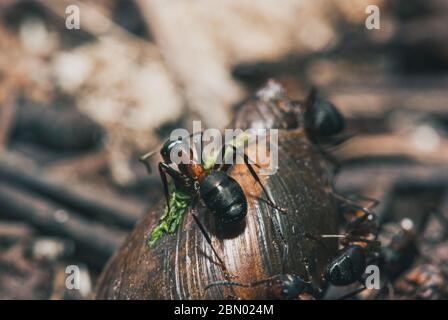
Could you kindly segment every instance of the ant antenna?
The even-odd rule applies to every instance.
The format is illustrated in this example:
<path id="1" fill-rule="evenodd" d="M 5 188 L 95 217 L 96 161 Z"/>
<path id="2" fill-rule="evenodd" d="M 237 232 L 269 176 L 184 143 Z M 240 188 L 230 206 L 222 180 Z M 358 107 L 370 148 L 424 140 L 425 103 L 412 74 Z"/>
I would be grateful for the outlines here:
<path id="1" fill-rule="evenodd" d="M 377 240 L 370 240 L 365 238 L 348 235 L 336 235 L 329 234 L 325 235 L 320 235 L 321 238 L 333 238 L 346 239 L 357 242 L 363 242 L 370 246 L 379 247 L 381 246 L 381 242 Z"/>
<path id="2" fill-rule="evenodd" d="M 251 287 L 250 285 L 236 282 L 226 281 L 216 281 L 216 282 L 208 284 L 204 289 L 204 291 L 206 291 L 212 287 L 219 286 L 236 286 L 248 288 Z"/>
<path id="3" fill-rule="evenodd" d="M 332 195 L 335 199 L 340 201 L 341 203 L 346 204 L 350 206 L 355 209 L 360 210 L 367 214 L 372 214 L 372 210 L 377 206 L 379 205 L 380 201 L 366 196 L 358 195 L 359 198 L 363 200 L 369 201 L 373 202 L 366 207 L 364 207 L 360 205 L 356 202 L 346 197 L 335 192 L 332 192 Z"/>
<path id="4" fill-rule="evenodd" d="M 149 161 L 148 161 L 150 157 L 151 157 L 157 152 L 154 150 L 147 153 L 139 158 L 139 161 L 144 164 L 148 173 L 151 174 L 152 172 L 152 170 Z"/>
<path id="5" fill-rule="evenodd" d="M 315 241 L 321 245 L 324 249 L 325 250 L 328 252 L 328 248 L 322 240 L 322 237 L 320 236 L 316 236 L 308 232 L 304 232 L 306 233 L 303 233 L 303 236 L 310 239 Z"/>

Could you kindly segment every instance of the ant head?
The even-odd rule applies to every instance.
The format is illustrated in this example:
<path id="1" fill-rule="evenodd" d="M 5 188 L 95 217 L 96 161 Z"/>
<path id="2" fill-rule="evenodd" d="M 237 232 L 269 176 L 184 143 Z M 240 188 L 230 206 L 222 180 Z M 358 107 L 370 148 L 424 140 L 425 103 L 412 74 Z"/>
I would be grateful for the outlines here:
<path id="1" fill-rule="evenodd" d="M 330 262 L 327 269 L 327 278 L 330 283 L 336 286 L 343 286 L 351 284 L 359 280 L 363 274 L 366 268 L 366 256 L 365 249 L 362 247 L 357 245 L 353 245 L 342 251 L 339 255 Z"/>
<path id="2" fill-rule="evenodd" d="M 170 140 L 170 139 L 165 142 L 160 150 L 160 153 L 165 163 L 169 164 L 172 163 L 171 157 L 172 151 L 180 153 L 188 150 L 189 149 L 187 143 L 180 138 L 176 139 L 178 140 Z"/>
<path id="3" fill-rule="evenodd" d="M 296 299 L 300 294 L 307 293 L 311 292 L 310 288 L 311 284 L 305 281 L 300 277 L 296 275 L 286 274 L 281 274 L 276 276 L 270 281 L 269 286 L 269 294 L 271 298 L 284 300 L 285 299 Z"/>
<path id="4" fill-rule="evenodd" d="M 334 104 L 326 100 L 321 99 L 317 96 L 317 92 L 315 88 L 313 88 L 310 93 L 305 103 L 305 109 L 304 116 L 305 128 L 308 134 L 313 138 L 328 138 L 336 135 L 342 133 L 345 127 L 345 120 Z"/>

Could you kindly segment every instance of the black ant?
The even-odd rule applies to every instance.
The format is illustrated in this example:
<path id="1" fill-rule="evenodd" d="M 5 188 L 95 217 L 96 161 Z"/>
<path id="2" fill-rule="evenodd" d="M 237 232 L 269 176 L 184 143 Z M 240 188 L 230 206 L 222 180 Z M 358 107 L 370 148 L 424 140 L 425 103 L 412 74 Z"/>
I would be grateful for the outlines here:
<path id="1" fill-rule="evenodd" d="M 326 274 L 326 278 L 328 279 L 329 283 L 335 286 L 345 286 L 350 285 L 361 280 L 367 265 L 367 257 L 370 250 L 377 251 L 379 248 L 379 242 L 375 240 L 369 240 L 361 238 L 351 238 L 348 235 L 346 239 L 351 239 L 348 246 L 343 249 L 328 265 Z"/>
<path id="2" fill-rule="evenodd" d="M 321 235 L 317 237 L 307 233 L 304 234 L 305 237 L 318 241 L 324 245 L 320 240 L 327 238 L 342 238 L 342 242 L 345 247 L 334 259 L 329 262 L 324 278 L 324 288 L 328 283 L 337 286 L 346 286 L 361 280 L 367 265 L 368 252 L 372 251 L 376 252 L 379 248 L 380 243 L 375 240 L 371 240 L 366 237 L 357 236 L 356 231 L 366 224 L 373 226 L 368 221 L 373 213 L 370 212 L 370 208 L 365 208 L 366 212 L 352 221 L 346 235 Z M 269 298 L 278 299 L 314 299 L 322 297 L 323 290 L 315 286 L 310 282 L 303 280 L 299 275 L 283 273 L 265 279 L 256 281 L 246 284 L 230 281 L 217 281 L 206 286 L 205 290 L 215 286 L 237 286 L 249 288 L 253 288 L 263 284 L 266 284 L 266 293 Z M 345 299 L 364 290 L 365 286 L 363 288 L 339 298 L 340 299 Z M 375 201 L 372 207 L 378 203 Z M 375 232 L 372 229 L 370 233 Z"/>
<path id="3" fill-rule="evenodd" d="M 390 289 L 388 294 L 392 293 L 392 284 L 398 277 L 412 265 L 419 253 L 418 244 L 418 234 L 423 232 L 427 221 L 422 222 L 420 226 L 417 226 L 414 221 L 408 218 L 404 218 L 397 222 L 391 222 L 382 226 L 382 231 L 381 236 L 386 245 L 382 247 L 379 259 L 380 265 L 386 276 L 385 284 L 377 296 L 378 298 L 386 289 Z M 438 210 L 431 210 L 424 213 L 424 220 L 428 219 L 429 215 L 433 214 L 437 218 L 444 228 L 443 238 L 446 237 L 448 222 L 444 215 Z"/>
<path id="4" fill-rule="evenodd" d="M 320 238 L 340 238 L 344 248 L 328 265 L 325 278 L 331 284 L 337 286 L 344 286 L 352 284 L 360 280 L 367 266 L 367 259 L 368 255 L 371 251 L 378 252 L 381 244 L 376 240 L 378 228 L 376 215 L 371 212 L 372 208 L 378 205 L 378 201 L 367 197 L 360 197 L 364 199 L 372 202 L 371 208 L 365 208 L 361 206 L 356 202 L 331 190 L 330 192 L 340 205 L 338 212 L 345 211 L 344 206 L 349 206 L 349 212 L 355 217 L 346 223 L 346 235 L 321 235 Z M 312 145 L 319 150 L 329 162 L 335 165 L 333 176 L 335 176 L 340 167 L 337 161 L 327 152 L 321 147 L 324 145 L 337 145 L 347 140 L 351 136 L 342 134 L 346 127 L 344 118 L 335 105 L 328 101 L 317 97 L 317 90 L 313 88 L 305 101 L 303 113 L 303 119 L 304 131 L 307 137 L 312 143 Z M 311 238 L 316 239 L 316 237 L 309 235 Z"/>
<path id="5" fill-rule="evenodd" d="M 248 206 L 246 197 L 240 184 L 227 173 L 234 164 L 221 163 L 215 163 L 209 171 L 205 169 L 203 163 L 195 160 L 192 148 L 189 145 L 183 138 L 178 140 L 169 140 L 165 142 L 160 151 L 163 161 L 158 164 L 159 171 L 163 186 L 168 209 L 170 208 L 169 197 L 170 197 L 167 178 L 167 173 L 174 181 L 176 186 L 184 189 L 193 195 L 192 206 L 193 208 L 200 197 L 205 205 L 221 225 L 236 225 L 244 219 L 247 213 Z M 284 212 L 284 209 L 278 207 L 271 198 L 251 164 L 247 155 L 243 152 L 244 162 L 255 180 L 261 187 L 267 199 L 262 199 L 275 209 Z M 194 219 L 215 254 L 223 267 L 224 265 L 212 245 L 211 239 L 206 230 L 196 215 L 192 213 Z M 235 157 L 238 151 L 234 145 L 226 144 L 222 147 L 216 159 L 220 159 L 226 156 L 225 153 L 227 149 L 232 148 Z M 171 154 L 177 154 L 182 161 L 177 164 L 178 171 L 172 167 Z M 141 161 L 145 163 L 150 171 L 149 165 L 146 161 L 154 152 L 150 152 L 142 157 Z M 280 236 L 284 243 L 286 243 L 280 229 L 276 227 L 276 231 L 280 232 Z M 274 220 L 273 220 L 274 226 L 278 226 Z M 201 134 L 201 144 L 202 142 L 202 132 Z"/>
<path id="6" fill-rule="evenodd" d="M 314 299 L 322 297 L 322 290 L 316 287 L 310 282 L 303 280 L 300 276 L 293 274 L 282 273 L 263 280 L 256 281 L 246 284 L 230 281 L 217 281 L 206 286 L 205 291 L 214 286 L 237 286 L 251 288 L 264 284 L 266 285 L 266 293 L 268 297 L 274 299 Z M 367 250 L 366 246 L 352 244 L 346 248 L 335 258 L 329 264 L 324 279 L 325 285 L 329 283 L 335 286 L 344 286 L 349 285 L 361 280 L 367 265 Z M 340 299 L 345 299 L 365 289 L 364 287 L 361 289 L 339 298 Z M 351 239 L 354 241 L 369 241 L 364 239 Z M 378 245 L 373 240 L 369 245 Z M 325 238 L 325 236 L 320 237 Z"/>
<path id="7" fill-rule="evenodd" d="M 376 223 L 376 215 L 371 211 L 378 203 L 378 201 L 365 197 L 363 198 L 372 200 L 372 204 L 365 208 L 356 204 L 355 202 L 348 203 L 353 206 L 350 211 L 355 216 L 346 223 L 345 234 L 333 235 L 321 235 L 315 236 L 305 232 L 305 237 L 319 242 L 325 248 L 325 244 L 320 240 L 331 238 L 340 238 L 343 249 L 328 263 L 324 278 L 324 283 L 336 286 L 346 286 L 358 282 L 362 282 L 363 277 L 368 261 L 368 257 L 373 253 L 378 253 L 380 248 L 380 242 L 376 240 L 378 227 Z M 339 298 L 340 299 L 346 299 L 366 289 L 364 285 L 363 287 Z"/>
<path id="8" fill-rule="evenodd" d="M 303 112 L 303 118 L 304 132 L 310 141 L 323 153 L 328 156 L 319 146 L 322 143 L 337 143 L 343 140 L 334 138 L 340 135 L 345 127 L 345 121 L 343 117 L 337 109 L 331 102 L 323 100 L 317 98 L 316 90 L 312 89 L 305 103 L 305 109 Z M 268 297 L 276 299 L 293 299 L 311 296 L 313 298 L 320 296 L 321 290 L 315 288 L 311 283 L 304 280 L 299 276 L 295 275 L 282 273 L 266 279 L 245 284 L 229 281 L 219 281 L 208 285 L 205 290 L 217 285 L 230 286 L 238 286 L 250 288 L 265 284 Z M 354 245 L 349 247 L 339 256 L 330 263 L 327 273 L 327 279 L 331 284 L 345 283 L 344 277 L 350 277 L 351 283 L 359 280 L 366 267 L 366 260 L 364 250 L 361 246 Z M 351 270 L 351 265 L 347 264 L 346 261 L 354 263 L 355 268 Z"/>
<path id="9" fill-rule="evenodd" d="M 356 202 L 334 192 L 334 180 L 341 168 L 339 161 L 328 152 L 329 148 L 337 146 L 350 139 L 355 134 L 351 133 L 344 133 L 346 127 L 345 118 L 333 103 L 318 96 L 317 89 L 313 87 L 302 105 L 302 118 L 303 132 L 309 141 L 311 146 L 319 153 L 323 156 L 323 158 L 333 166 L 332 177 L 327 185 L 327 190 L 337 200 L 352 206 L 356 206 Z"/>

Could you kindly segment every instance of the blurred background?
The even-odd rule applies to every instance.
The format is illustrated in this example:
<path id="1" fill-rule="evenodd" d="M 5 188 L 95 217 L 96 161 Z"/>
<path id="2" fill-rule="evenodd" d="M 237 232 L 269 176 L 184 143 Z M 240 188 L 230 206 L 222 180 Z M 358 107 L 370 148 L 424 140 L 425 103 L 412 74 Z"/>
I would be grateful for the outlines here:
<path id="1" fill-rule="evenodd" d="M 87 299 L 92 297 L 96 280 L 105 263 L 148 206 L 163 198 L 158 175 L 148 175 L 138 160 L 140 155 L 158 146 L 174 128 L 189 128 L 193 119 L 202 121 L 206 127 L 221 128 L 229 124 L 234 108 L 270 78 L 275 78 L 284 84 L 292 98 L 302 100 L 312 84 L 340 108 L 357 136 L 334 153 L 344 165 L 337 179 L 337 190 L 344 194 L 359 193 L 381 200 L 378 213 L 385 223 L 397 223 L 406 217 L 417 225 L 420 252 L 394 280 L 395 298 L 447 298 L 448 260 L 447 224 L 435 212 L 448 214 L 448 196 L 446 189 L 448 178 L 448 27 L 448 2 L 443 0 L 262 0 L 190 1 L 112 0 L 67 1 L 63 0 L 1 0 L 0 5 L 0 299 Z M 67 290 L 65 283 L 67 265 L 77 265 L 81 271 L 81 290 Z M 373 4 L 380 8 L 380 30 L 369 30 L 365 27 L 366 7 Z M 66 29 L 66 7 L 77 4 L 80 14 L 80 29 Z"/>

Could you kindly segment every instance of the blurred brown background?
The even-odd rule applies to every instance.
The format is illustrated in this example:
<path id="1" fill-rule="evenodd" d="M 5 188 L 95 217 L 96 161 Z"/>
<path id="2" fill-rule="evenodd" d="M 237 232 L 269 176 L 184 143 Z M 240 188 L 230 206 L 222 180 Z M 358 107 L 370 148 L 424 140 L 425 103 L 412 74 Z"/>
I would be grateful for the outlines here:
<path id="1" fill-rule="evenodd" d="M 292 98 L 303 99 L 311 85 L 316 85 L 346 116 L 350 128 L 358 132 L 357 137 L 335 152 L 345 166 L 337 180 L 339 191 L 362 193 L 380 199 L 379 213 L 397 220 L 406 215 L 420 222 L 429 210 L 447 211 L 448 142 L 448 44 L 448 3 L 443 0 L 344 0 L 243 0 L 209 1 L 91 0 L 79 1 L 45 0 L 2 0 L 0 7 L 0 298 L 67 299 L 90 298 L 98 275 L 107 260 L 148 206 L 162 198 L 157 175 L 149 176 L 137 160 L 139 155 L 158 146 L 173 128 L 190 127 L 192 119 L 200 119 L 209 127 L 222 128 L 230 121 L 234 108 L 269 78 L 274 77 L 284 84 Z M 447 280 L 448 251 L 443 238 L 436 238 L 440 225 L 425 221 L 421 233 L 423 239 L 427 225 L 433 228 L 426 232 L 437 240 L 421 243 L 438 252 L 437 275 Z M 80 266 L 83 290 L 67 290 L 65 286 L 65 267 L 72 264 Z M 66 25 L 66 6 L 74 4 L 80 8 L 81 30 L 67 30 Z M 366 7 L 373 4 L 380 8 L 380 30 L 369 30 L 365 27 Z"/>

